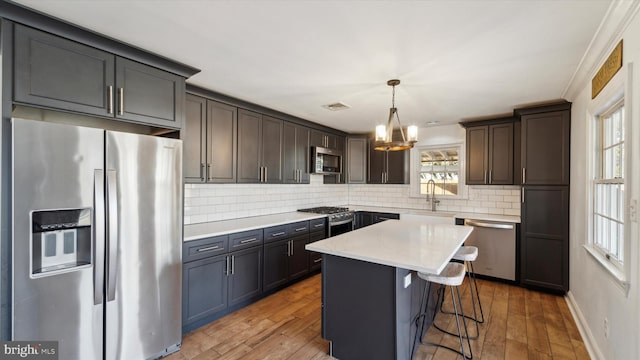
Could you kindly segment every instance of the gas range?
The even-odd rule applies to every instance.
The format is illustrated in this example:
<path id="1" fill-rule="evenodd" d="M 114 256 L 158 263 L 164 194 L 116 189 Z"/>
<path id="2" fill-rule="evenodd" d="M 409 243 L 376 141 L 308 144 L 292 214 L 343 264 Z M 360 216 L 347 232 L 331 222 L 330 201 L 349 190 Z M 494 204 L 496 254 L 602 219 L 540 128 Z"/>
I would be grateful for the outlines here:
<path id="1" fill-rule="evenodd" d="M 327 214 L 329 231 L 329 236 L 333 236 L 353 229 L 354 221 L 355 217 L 354 212 L 345 207 L 333 207 L 324 206 L 318 207 L 304 209 L 300 209 L 297 211 L 321 214 Z"/>

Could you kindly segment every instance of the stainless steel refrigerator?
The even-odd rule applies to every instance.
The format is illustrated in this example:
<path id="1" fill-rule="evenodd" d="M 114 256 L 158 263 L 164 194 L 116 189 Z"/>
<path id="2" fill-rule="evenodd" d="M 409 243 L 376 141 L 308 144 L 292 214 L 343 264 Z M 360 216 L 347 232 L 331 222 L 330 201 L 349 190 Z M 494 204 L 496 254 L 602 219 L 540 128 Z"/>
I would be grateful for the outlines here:
<path id="1" fill-rule="evenodd" d="M 128 360 L 156 358 L 179 349 L 181 341 L 182 155 L 182 142 L 178 140 L 13 118 L 13 231 L 12 340 L 59 341 L 59 359 L 124 359 Z"/>

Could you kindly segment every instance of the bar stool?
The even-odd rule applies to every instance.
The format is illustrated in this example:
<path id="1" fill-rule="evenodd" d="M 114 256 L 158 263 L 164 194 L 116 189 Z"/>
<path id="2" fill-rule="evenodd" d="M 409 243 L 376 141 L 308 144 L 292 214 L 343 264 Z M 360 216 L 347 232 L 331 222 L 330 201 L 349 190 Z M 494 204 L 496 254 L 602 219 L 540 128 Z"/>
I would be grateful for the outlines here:
<path id="1" fill-rule="evenodd" d="M 441 303 L 441 298 L 444 299 L 444 287 L 449 286 L 451 293 L 451 297 L 454 309 L 454 313 L 458 332 L 455 334 L 444 330 L 438 327 L 434 322 L 437 311 L 433 311 L 432 323 L 435 328 L 447 334 L 459 337 L 460 343 L 460 350 L 455 349 L 445 345 L 426 342 L 423 342 L 421 338 L 424 330 L 424 320 L 422 327 L 416 326 L 416 337 L 424 345 L 434 346 L 448 349 L 460 355 L 469 360 L 473 358 L 470 340 L 468 334 L 468 330 L 461 299 L 459 287 L 462 285 L 466 271 L 464 265 L 459 263 L 452 262 L 447 264 L 440 274 L 430 274 L 418 272 L 418 277 L 428 282 L 422 297 L 421 306 L 423 312 L 416 317 L 415 321 L 417 325 L 420 318 L 426 316 L 429 302 L 431 284 L 433 283 L 441 285 L 441 289 L 439 289 L 436 304 Z M 465 350 L 464 339 L 465 337 L 468 347 L 468 356 Z M 464 336 L 461 329 L 460 319 L 462 319 L 464 330 Z M 454 287 L 456 288 L 457 302 L 454 293 Z"/>
<path id="2" fill-rule="evenodd" d="M 477 324 L 484 323 L 484 316 L 477 285 L 476 276 L 473 267 L 473 261 L 477 260 L 478 252 L 478 248 L 474 246 L 461 246 L 452 259 L 463 262 L 466 267 L 473 310 L 473 317 L 465 315 L 466 318 L 474 321 L 476 325 L 476 336 L 472 336 L 471 339 L 476 339 L 479 335 L 479 328 Z M 443 300 L 440 304 L 440 311 L 449 314 L 453 314 L 452 312 L 443 310 Z M 480 314 L 480 318 L 478 318 L 476 308 L 479 308 Z"/>

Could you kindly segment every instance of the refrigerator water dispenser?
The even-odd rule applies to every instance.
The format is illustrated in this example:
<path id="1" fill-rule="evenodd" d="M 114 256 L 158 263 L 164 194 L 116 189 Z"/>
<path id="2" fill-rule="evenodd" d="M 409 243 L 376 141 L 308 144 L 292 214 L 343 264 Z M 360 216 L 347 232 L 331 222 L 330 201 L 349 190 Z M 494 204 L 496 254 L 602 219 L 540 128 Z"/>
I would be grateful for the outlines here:
<path id="1" fill-rule="evenodd" d="M 53 275 L 60 272 L 66 272 L 86 267 L 91 265 L 92 241 L 91 209 L 66 209 L 64 210 L 55 210 L 35 211 L 31 212 L 32 227 L 31 266 L 31 276 L 35 277 Z"/>

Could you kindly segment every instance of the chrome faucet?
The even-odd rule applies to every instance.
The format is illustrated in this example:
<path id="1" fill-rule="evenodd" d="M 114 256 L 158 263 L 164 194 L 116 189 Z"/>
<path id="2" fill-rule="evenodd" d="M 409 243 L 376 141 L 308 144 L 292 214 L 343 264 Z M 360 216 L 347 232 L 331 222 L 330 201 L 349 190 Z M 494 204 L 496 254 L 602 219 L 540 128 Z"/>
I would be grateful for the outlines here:
<path id="1" fill-rule="evenodd" d="M 431 211 L 436 211 L 436 206 L 441 202 L 438 200 L 436 200 L 435 195 L 435 188 L 436 186 L 434 180 L 430 179 L 427 183 L 427 193 L 428 191 L 427 197 L 427 201 L 430 201 L 431 205 Z M 429 187 L 431 184 L 431 199 L 429 199 Z"/>

